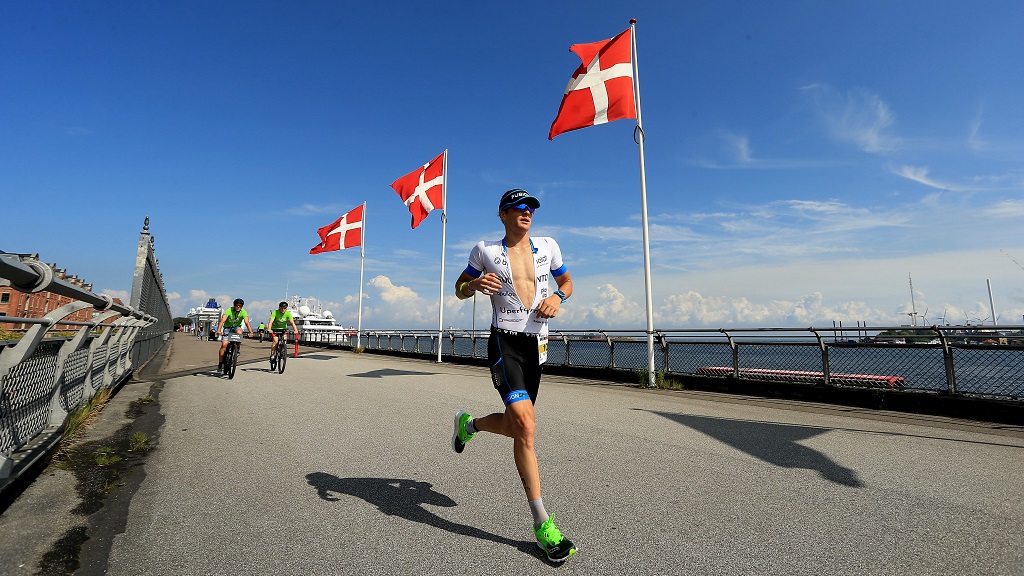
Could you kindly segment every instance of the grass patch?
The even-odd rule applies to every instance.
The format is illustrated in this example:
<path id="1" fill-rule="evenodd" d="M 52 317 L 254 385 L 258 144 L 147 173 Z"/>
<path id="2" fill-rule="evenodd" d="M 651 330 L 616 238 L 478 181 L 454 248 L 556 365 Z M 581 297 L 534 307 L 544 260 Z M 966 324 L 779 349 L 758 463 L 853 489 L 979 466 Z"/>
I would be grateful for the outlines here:
<path id="1" fill-rule="evenodd" d="M 142 432 L 135 432 L 129 439 L 129 451 L 142 453 L 147 452 L 150 448 L 149 436 Z"/>
<path id="2" fill-rule="evenodd" d="M 677 381 L 666 377 L 665 371 L 655 371 L 654 375 L 655 387 L 660 389 L 681 390 L 685 388 L 683 384 Z M 643 369 L 634 371 L 641 387 L 648 387 L 650 382 L 649 373 L 647 369 Z"/>
<path id="3" fill-rule="evenodd" d="M 116 454 L 115 450 L 111 447 L 105 447 L 98 448 L 95 452 L 95 461 L 97 466 L 107 467 L 121 461 L 121 457 Z"/>
<path id="4" fill-rule="evenodd" d="M 364 352 L 366 348 L 362 347 L 354 347 L 352 350 L 353 353 L 360 354 Z"/>
<path id="5" fill-rule="evenodd" d="M 95 421 L 99 413 L 109 400 L 112 394 L 112 389 L 106 388 L 96 392 L 89 402 L 74 409 L 68 417 L 61 439 L 61 446 L 57 454 L 65 452 L 68 446 L 81 436 L 85 427 Z"/>
<path id="6" fill-rule="evenodd" d="M 154 403 L 155 399 L 150 395 L 146 395 L 130 402 L 125 412 L 126 418 L 135 419 L 144 413 L 143 407 L 150 404 Z"/>

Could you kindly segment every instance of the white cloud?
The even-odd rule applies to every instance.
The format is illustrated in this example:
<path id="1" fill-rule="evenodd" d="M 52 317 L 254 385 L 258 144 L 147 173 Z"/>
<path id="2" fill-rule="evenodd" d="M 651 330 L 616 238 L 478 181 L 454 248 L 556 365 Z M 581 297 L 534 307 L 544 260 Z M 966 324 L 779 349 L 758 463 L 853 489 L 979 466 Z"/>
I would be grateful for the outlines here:
<path id="1" fill-rule="evenodd" d="M 722 160 L 716 161 L 700 158 L 689 161 L 692 165 L 702 168 L 717 170 L 750 169 L 772 170 L 787 169 L 816 168 L 839 165 L 835 160 L 805 159 L 775 158 L 756 157 L 748 135 L 726 131 L 716 134 L 716 138 L 722 141 Z"/>
<path id="2" fill-rule="evenodd" d="M 346 213 L 356 205 L 346 207 L 345 205 L 339 204 L 316 205 L 314 204 L 306 203 L 301 205 L 285 209 L 285 213 L 296 216 L 309 216 L 327 214 L 332 215 L 334 219 Z M 324 222 L 324 225 L 329 224 L 329 222 Z"/>
<path id="3" fill-rule="evenodd" d="M 981 153 L 986 147 L 986 143 L 980 138 L 980 131 L 982 123 L 982 112 L 979 110 L 977 117 L 972 121 L 969 127 L 967 141 L 967 145 L 969 149 L 976 153 Z"/>
<path id="4" fill-rule="evenodd" d="M 436 324 L 438 314 L 437 301 L 423 299 L 409 287 L 394 285 L 388 276 L 378 275 L 367 282 L 370 289 L 368 299 L 364 298 L 364 327 L 397 328 L 424 327 L 430 326 L 432 320 Z"/>
<path id="5" fill-rule="evenodd" d="M 1024 217 L 1024 200 L 1004 200 L 993 205 L 983 210 L 982 214 L 987 217 L 1002 218 L 1020 218 Z"/>
<path id="6" fill-rule="evenodd" d="M 928 177 L 929 167 L 901 166 L 892 170 L 893 173 L 907 179 L 917 182 L 926 186 L 946 191 L 951 191 L 955 189 L 952 186 Z"/>
<path id="7" fill-rule="evenodd" d="M 1021 190 L 1024 186 L 1021 176 L 1015 172 L 999 175 L 984 175 L 970 177 L 968 184 L 953 184 L 930 177 L 928 167 L 918 167 L 905 165 L 891 170 L 894 174 L 929 187 L 944 191 L 963 192 L 985 192 Z"/>
<path id="8" fill-rule="evenodd" d="M 853 89 L 844 94 L 829 85 L 821 84 L 812 84 L 802 88 L 803 92 L 810 97 L 814 109 L 831 137 L 837 141 L 853 143 L 867 153 L 884 153 L 893 151 L 897 148 L 898 140 L 891 130 L 895 119 L 887 104 L 876 94 L 864 89 Z"/>
<path id="9" fill-rule="evenodd" d="M 646 313 L 642 302 L 638 303 L 623 294 L 611 284 L 596 286 L 595 293 L 596 298 L 582 301 L 574 305 L 565 304 L 563 311 L 569 314 L 561 314 L 563 318 L 574 325 L 580 326 L 608 328 L 646 326 Z"/>
<path id="10" fill-rule="evenodd" d="M 742 165 L 748 165 L 753 162 L 753 158 L 748 136 L 729 133 L 725 133 L 722 137 L 726 142 L 729 147 L 735 162 Z"/>
<path id="11" fill-rule="evenodd" d="M 120 299 L 122 303 L 126 306 L 130 304 L 130 292 L 125 290 L 104 289 L 99 293 L 115 298 Z"/>

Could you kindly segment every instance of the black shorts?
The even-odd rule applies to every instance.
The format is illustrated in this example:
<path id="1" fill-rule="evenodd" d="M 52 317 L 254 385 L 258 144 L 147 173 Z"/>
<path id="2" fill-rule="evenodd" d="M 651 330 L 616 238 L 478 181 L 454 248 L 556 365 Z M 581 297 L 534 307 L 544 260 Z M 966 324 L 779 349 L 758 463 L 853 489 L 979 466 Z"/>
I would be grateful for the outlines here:
<path id="1" fill-rule="evenodd" d="M 492 327 L 488 344 L 488 358 L 494 386 L 501 396 L 504 404 L 508 406 L 518 401 L 529 399 L 534 404 L 536 400 L 541 376 L 541 366 L 539 362 L 537 334 L 508 332 Z"/>

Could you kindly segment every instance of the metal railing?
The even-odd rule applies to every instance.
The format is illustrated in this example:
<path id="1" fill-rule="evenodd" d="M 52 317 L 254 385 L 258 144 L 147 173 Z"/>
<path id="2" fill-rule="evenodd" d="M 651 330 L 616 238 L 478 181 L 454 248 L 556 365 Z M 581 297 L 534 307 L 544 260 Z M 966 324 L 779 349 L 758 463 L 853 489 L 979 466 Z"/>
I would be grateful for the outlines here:
<path id="1" fill-rule="evenodd" d="M 149 360 L 162 346 L 170 333 L 172 320 L 148 229 L 148 217 L 141 236 L 131 305 L 118 304 L 109 296 L 96 294 L 57 277 L 49 265 L 21 255 L 0 253 L 0 284 L 27 293 L 47 291 L 73 300 L 37 318 L 3 317 L 3 321 L 31 325 L 19 339 L 0 339 L 0 488 L 11 476 L 16 464 L 44 453 L 56 440 L 70 413 L 100 390 L 117 386 L 131 376 L 134 369 Z M 85 309 L 95 310 L 91 321 L 72 321 L 65 318 Z M 67 327 L 77 330 L 70 336 L 66 335 Z M 54 333 L 58 324 L 62 333 Z"/>
<path id="2" fill-rule="evenodd" d="M 862 327 L 852 328 L 741 328 L 656 330 L 656 370 L 670 375 L 797 383 L 838 388 L 861 388 L 956 395 L 1018 401 L 1024 400 L 1024 326 L 999 326 Z M 635 373 L 647 371 L 647 333 L 636 330 L 589 330 L 581 331 L 552 331 L 549 337 L 547 364 L 557 366 L 605 369 Z M 438 332 L 425 330 L 380 330 L 363 332 L 362 341 L 365 349 L 427 355 L 437 355 Z M 442 356 L 486 359 L 488 331 L 447 330 L 441 340 Z M 301 340 L 310 344 L 325 343 L 349 348 L 355 339 L 331 341 L 322 335 Z"/>

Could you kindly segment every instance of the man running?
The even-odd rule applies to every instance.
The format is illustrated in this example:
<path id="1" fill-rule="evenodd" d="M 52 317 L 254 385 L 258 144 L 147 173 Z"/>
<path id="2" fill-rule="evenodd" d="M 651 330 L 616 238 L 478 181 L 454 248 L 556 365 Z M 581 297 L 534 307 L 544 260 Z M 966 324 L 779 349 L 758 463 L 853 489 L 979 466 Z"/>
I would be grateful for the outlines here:
<path id="1" fill-rule="evenodd" d="M 288 303 L 285 301 L 281 301 L 277 310 L 272 311 L 269 323 L 271 334 L 273 339 L 270 353 L 271 365 L 272 371 L 275 367 L 274 354 L 278 341 L 279 336 L 283 338 L 290 322 L 294 335 L 298 336 L 298 330 L 292 314 L 288 309 Z"/>
<path id="2" fill-rule="evenodd" d="M 576 546 L 554 525 L 554 516 L 546 512 L 541 495 L 539 466 L 534 447 L 536 419 L 534 409 L 541 376 L 541 364 L 546 360 L 547 348 L 548 319 L 556 316 L 561 306 L 572 293 L 572 282 L 556 242 L 550 237 L 529 238 L 533 213 L 541 205 L 538 200 L 522 189 L 513 189 L 502 194 L 498 215 L 505 227 L 505 238 L 495 241 L 480 241 L 471 252 L 468 265 L 456 281 L 456 293 L 459 300 L 468 298 L 478 291 L 491 298 L 492 320 L 488 348 L 488 357 L 493 382 L 505 406 L 504 411 L 473 419 L 466 411 L 459 411 L 455 416 L 452 446 L 456 453 L 462 453 L 466 444 L 479 430 L 512 437 L 515 464 L 521 478 L 532 515 L 537 543 L 551 562 L 562 562 L 577 552 Z M 549 277 L 553 277 L 557 285 L 555 292 L 549 292 Z"/>
<path id="3" fill-rule="evenodd" d="M 244 309 L 244 301 L 240 298 L 234 300 L 232 308 L 229 308 L 223 312 L 220 322 L 221 331 L 224 336 L 228 336 L 232 333 L 242 334 L 242 327 L 243 321 L 248 330 L 248 335 L 252 338 L 253 332 L 247 313 Z M 218 370 L 222 371 L 225 353 L 229 342 L 228 338 L 222 338 L 222 343 L 219 352 L 219 357 Z"/>

